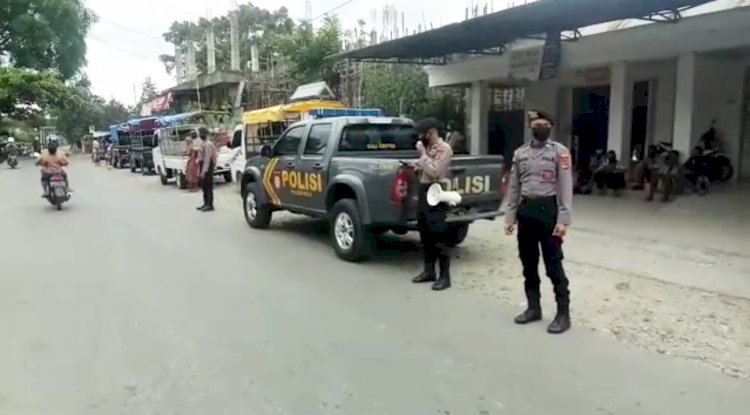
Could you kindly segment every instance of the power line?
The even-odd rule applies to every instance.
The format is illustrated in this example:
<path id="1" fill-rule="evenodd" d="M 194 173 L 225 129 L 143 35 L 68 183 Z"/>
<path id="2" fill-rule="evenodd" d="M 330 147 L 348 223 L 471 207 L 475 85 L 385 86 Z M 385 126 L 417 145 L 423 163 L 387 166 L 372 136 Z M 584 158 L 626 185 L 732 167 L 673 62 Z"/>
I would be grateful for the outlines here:
<path id="1" fill-rule="evenodd" d="M 105 18 L 99 16 L 99 20 L 127 31 L 147 37 L 159 40 L 163 42 L 167 42 L 163 38 L 158 36 L 139 31 L 125 26 Z"/>
<path id="2" fill-rule="evenodd" d="M 311 22 L 319 19 L 324 17 L 333 12 L 351 3 L 356 0 L 348 0 L 344 2 L 321 14 L 309 20 L 311 21 Z"/>
<path id="3" fill-rule="evenodd" d="M 146 61 L 152 62 L 155 60 L 128 49 L 124 48 L 102 39 L 92 35 L 89 35 L 88 38 L 94 40 L 98 42 L 106 45 L 113 49 L 119 50 L 119 51 L 130 55 Z"/>
<path id="4" fill-rule="evenodd" d="M 151 2 L 160 6 L 187 14 L 200 18 L 204 18 L 205 17 L 195 13 L 188 10 L 182 9 L 169 4 L 164 3 L 156 0 L 148 0 Z"/>

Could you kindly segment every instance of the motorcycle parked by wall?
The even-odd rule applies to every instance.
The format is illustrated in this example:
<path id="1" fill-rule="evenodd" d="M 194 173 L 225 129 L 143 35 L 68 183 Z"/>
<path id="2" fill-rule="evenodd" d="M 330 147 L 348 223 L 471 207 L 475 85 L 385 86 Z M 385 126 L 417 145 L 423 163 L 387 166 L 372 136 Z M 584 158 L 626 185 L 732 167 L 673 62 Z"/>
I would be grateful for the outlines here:
<path id="1" fill-rule="evenodd" d="M 692 156 L 684 163 L 685 178 L 693 187 L 696 193 L 700 195 L 706 195 L 709 191 L 712 184 L 719 182 L 723 183 L 729 181 L 733 177 L 734 169 L 729 158 L 715 149 L 704 151 L 701 147 L 696 147 L 693 151 Z"/>
<path id="2" fill-rule="evenodd" d="M 71 196 L 69 189 L 64 176 L 60 174 L 55 174 L 50 177 L 49 182 L 49 186 L 47 194 L 47 199 L 51 205 L 55 206 L 58 210 L 62 210 L 62 204 L 70 200 Z"/>

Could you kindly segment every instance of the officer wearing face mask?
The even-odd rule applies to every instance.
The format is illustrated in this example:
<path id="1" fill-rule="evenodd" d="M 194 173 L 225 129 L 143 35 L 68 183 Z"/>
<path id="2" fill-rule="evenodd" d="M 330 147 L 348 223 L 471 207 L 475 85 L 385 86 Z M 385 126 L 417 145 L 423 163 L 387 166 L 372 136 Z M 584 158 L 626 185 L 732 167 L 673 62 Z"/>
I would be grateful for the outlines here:
<path id="1" fill-rule="evenodd" d="M 563 333 L 570 328 L 568 279 L 565 274 L 562 263 L 563 257 L 562 244 L 567 228 L 571 222 L 573 191 L 573 183 L 570 152 L 565 146 L 551 139 L 552 118 L 540 111 L 530 111 L 528 115 L 529 125 L 533 133 L 533 139 L 516 150 L 514 154 L 509 187 L 506 196 L 505 230 L 507 235 L 512 235 L 517 224 L 519 255 L 523 266 L 524 284 L 528 305 L 527 310 L 515 318 L 516 324 L 528 324 L 542 319 L 540 300 L 540 279 L 538 270 L 540 247 L 546 272 L 553 285 L 557 306 L 557 315 L 548 327 L 548 332 L 555 334 Z"/>
<path id="2" fill-rule="evenodd" d="M 427 191 L 432 184 L 437 183 L 446 178 L 449 172 L 453 152 L 450 146 L 439 135 L 440 123 L 437 119 L 427 118 L 417 123 L 415 128 L 420 136 L 416 146 L 419 156 L 415 166 L 419 176 L 418 223 L 420 235 L 423 246 L 423 257 L 424 269 L 420 274 L 413 278 L 413 283 L 425 283 L 432 282 L 432 290 L 441 291 L 450 288 L 451 284 L 450 269 L 450 261 L 448 249 L 444 242 L 446 212 L 442 206 L 430 206 L 427 200 Z M 440 266 L 440 273 L 436 274 L 436 261 Z"/>

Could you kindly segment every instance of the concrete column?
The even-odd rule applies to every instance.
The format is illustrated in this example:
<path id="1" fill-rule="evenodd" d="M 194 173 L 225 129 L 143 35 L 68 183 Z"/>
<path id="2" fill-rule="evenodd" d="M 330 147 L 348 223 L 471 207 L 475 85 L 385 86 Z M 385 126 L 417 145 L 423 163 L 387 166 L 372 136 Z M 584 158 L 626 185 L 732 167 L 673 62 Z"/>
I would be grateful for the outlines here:
<path id="1" fill-rule="evenodd" d="M 622 161 L 630 159 L 630 153 L 632 122 L 633 92 L 633 81 L 632 77 L 629 73 L 627 63 L 623 62 L 617 62 L 610 66 L 611 77 L 610 88 L 609 122 L 608 127 L 608 146 L 607 150 L 613 150 L 617 153 L 618 159 Z"/>
<path id="2" fill-rule="evenodd" d="M 552 82 L 536 82 L 525 87 L 524 102 L 524 109 L 526 114 L 531 110 L 537 110 L 545 112 L 555 119 L 555 128 L 554 133 L 557 135 L 560 122 L 558 108 L 558 88 L 556 83 Z M 524 138 L 526 142 L 532 140 L 532 134 L 526 122 Z"/>
<path id="3" fill-rule="evenodd" d="M 472 83 L 469 95 L 470 104 L 469 109 L 469 147 L 471 155 L 487 154 L 488 148 L 488 128 L 489 104 L 489 91 L 488 84 L 483 81 L 477 81 Z"/>
<path id="4" fill-rule="evenodd" d="M 695 53 L 690 53 L 678 57 L 675 99 L 675 111 L 673 133 L 673 148 L 679 152 L 684 160 L 688 157 L 697 140 L 699 134 L 695 129 L 695 116 L 696 104 L 695 99 L 697 90 L 696 89 L 697 59 Z"/>
<path id="5" fill-rule="evenodd" d="M 557 141 L 565 145 L 570 149 L 571 147 L 573 111 L 573 87 L 562 87 L 558 89 L 557 114 L 555 130 L 555 134 Z"/>

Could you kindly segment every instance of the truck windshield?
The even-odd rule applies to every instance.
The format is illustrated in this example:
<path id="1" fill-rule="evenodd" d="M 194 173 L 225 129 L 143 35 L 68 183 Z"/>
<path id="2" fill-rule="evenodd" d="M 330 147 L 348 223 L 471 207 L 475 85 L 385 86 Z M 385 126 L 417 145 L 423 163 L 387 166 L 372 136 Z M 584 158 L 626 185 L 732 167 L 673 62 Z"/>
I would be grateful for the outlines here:
<path id="1" fill-rule="evenodd" d="M 355 124 L 344 127 L 342 138 L 339 145 L 339 151 L 344 152 L 384 151 L 415 150 L 417 138 L 417 133 L 411 125 L 403 124 Z"/>

